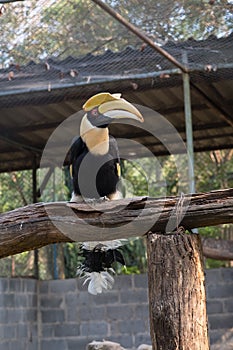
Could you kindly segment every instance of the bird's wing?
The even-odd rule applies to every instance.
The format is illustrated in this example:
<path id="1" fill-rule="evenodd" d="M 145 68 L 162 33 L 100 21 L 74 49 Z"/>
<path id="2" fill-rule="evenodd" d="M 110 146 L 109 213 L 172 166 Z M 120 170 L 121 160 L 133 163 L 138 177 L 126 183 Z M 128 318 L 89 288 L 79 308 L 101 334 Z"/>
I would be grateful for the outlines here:
<path id="1" fill-rule="evenodd" d="M 109 150 L 112 156 L 120 162 L 120 158 L 119 151 L 116 139 L 112 136 L 109 136 Z"/>
<path id="2" fill-rule="evenodd" d="M 119 178 L 121 175 L 120 160 L 120 156 L 118 147 L 116 139 L 114 137 L 110 136 L 109 139 L 109 152 L 115 161 L 116 168 L 116 172 Z"/>
<path id="3" fill-rule="evenodd" d="M 70 150 L 70 155 L 69 159 L 70 169 L 71 176 L 73 176 L 74 172 L 74 168 L 76 159 L 81 155 L 85 148 L 85 145 L 81 137 L 78 137 L 73 140 Z"/>

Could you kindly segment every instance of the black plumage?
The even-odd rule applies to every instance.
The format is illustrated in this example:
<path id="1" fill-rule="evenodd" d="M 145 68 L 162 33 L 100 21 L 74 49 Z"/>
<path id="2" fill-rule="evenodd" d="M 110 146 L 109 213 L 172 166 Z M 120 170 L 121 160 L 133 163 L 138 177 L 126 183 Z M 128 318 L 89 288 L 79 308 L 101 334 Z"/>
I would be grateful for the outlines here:
<path id="1" fill-rule="evenodd" d="M 87 198 L 97 198 L 107 196 L 116 192 L 117 184 L 119 180 L 118 168 L 120 161 L 118 148 L 116 140 L 111 136 L 109 136 L 109 151 L 103 155 L 97 155 L 90 152 L 80 136 L 72 143 L 70 159 L 72 169 L 73 185 L 74 194 Z"/>
<path id="2" fill-rule="evenodd" d="M 82 254 L 85 259 L 82 265 L 80 270 L 84 272 L 99 272 L 104 271 L 111 268 L 113 263 L 115 262 L 119 262 L 120 264 L 125 265 L 125 262 L 122 254 L 119 249 L 108 249 L 107 251 L 105 246 L 105 250 L 101 245 L 96 247 L 92 250 L 87 250 L 83 249 Z"/>

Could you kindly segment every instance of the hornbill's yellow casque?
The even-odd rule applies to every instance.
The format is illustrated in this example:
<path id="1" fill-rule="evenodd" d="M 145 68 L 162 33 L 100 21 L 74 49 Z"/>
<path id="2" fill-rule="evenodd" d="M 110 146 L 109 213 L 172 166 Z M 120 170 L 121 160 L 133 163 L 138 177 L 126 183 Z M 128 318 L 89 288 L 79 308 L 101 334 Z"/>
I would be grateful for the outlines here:
<path id="1" fill-rule="evenodd" d="M 84 198 L 89 199 L 98 199 L 103 198 L 111 200 L 121 198 L 117 187 L 120 177 L 120 160 L 117 142 L 109 133 L 108 125 L 114 120 L 124 118 L 132 119 L 143 122 L 143 118 L 140 112 L 131 104 L 122 98 L 120 94 L 100 93 L 87 100 L 83 107 L 86 113 L 81 121 L 80 130 L 80 137 L 76 138 L 71 147 L 71 171 L 73 179 L 73 194 L 70 202 L 78 202 Z M 88 291 L 93 294 L 101 293 L 103 289 L 108 289 L 112 287 L 113 281 L 113 277 L 107 272 L 111 270 L 111 265 L 115 260 L 124 265 L 124 258 L 117 248 L 123 244 L 119 239 L 114 241 L 94 242 L 86 242 L 82 244 L 83 255 L 85 259 L 83 264 L 78 269 L 78 275 L 88 277 L 85 282 L 90 281 Z"/>

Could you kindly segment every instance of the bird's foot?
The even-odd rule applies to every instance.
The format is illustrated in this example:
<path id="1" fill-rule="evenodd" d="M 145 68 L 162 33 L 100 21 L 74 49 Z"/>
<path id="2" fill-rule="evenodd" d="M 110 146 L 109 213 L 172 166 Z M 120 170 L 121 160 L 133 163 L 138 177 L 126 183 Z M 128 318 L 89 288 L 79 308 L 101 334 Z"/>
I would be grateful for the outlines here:
<path id="1" fill-rule="evenodd" d="M 109 194 L 107 199 L 110 200 L 116 200 L 121 199 L 123 198 L 122 194 L 119 190 L 115 190 L 117 191 L 111 194 Z"/>
<path id="2" fill-rule="evenodd" d="M 73 193 L 72 192 L 72 196 L 69 203 L 83 203 L 84 201 L 83 197 L 81 195 L 77 195 Z"/>
<path id="3" fill-rule="evenodd" d="M 79 204 L 87 204 L 91 205 L 100 204 L 106 201 L 107 201 L 111 200 L 105 196 L 104 197 L 96 198 L 87 198 L 83 197 L 80 195 L 75 195 L 73 192 L 72 195 L 71 200 L 67 203 L 67 207 L 68 206 L 72 208 L 77 209 Z"/>
<path id="4" fill-rule="evenodd" d="M 109 197 L 108 199 L 105 195 L 104 197 L 96 198 L 85 198 L 83 199 L 85 203 L 92 204 L 96 204 L 101 203 L 105 201 L 109 201 Z"/>

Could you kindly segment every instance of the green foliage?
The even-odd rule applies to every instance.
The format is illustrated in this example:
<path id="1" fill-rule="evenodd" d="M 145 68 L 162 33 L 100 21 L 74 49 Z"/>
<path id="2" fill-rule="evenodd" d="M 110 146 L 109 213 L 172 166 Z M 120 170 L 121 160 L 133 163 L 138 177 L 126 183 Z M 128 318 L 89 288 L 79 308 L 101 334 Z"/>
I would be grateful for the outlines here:
<path id="1" fill-rule="evenodd" d="M 63 169 L 55 168 L 45 187 L 42 192 L 40 200 L 44 202 L 57 201 L 64 201 L 69 200 L 70 196 L 70 190 L 68 186 L 67 187 L 67 182 L 66 177 L 67 179 L 66 169 Z M 43 180 L 46 175 L 48 171 L 48 169 L 44 168 L 46 169 L 38 169 L 38 187 L 40 187 L 43 182 Z"/>
<path id="2" fill-rule="evenodd" d="M 77 267 L 81 264 L 83 259 L 81 258 L 80 253 L 80 248 L 79 244 L 75 243 L 66 243 L 64 246 L 64 259 L 65 273 L 65 277 L 68 278 L 76 277 Z"/>
<path id="3" fill-rule="evenodd" d="M 187 158 L 183 156 L 178 156 L 173 155 L 169 156 L 148 158 L 142 158 L 130 161 L 124 161 L 122 167 L 123 187 L 125 188 L 124 193 L 124 197 L 141 196 L 159 197 L 163 196 L 178 195 L 180 192 L 187 191 Z M 180 171 L 183 172 L 181 177 Z"/>
<path id="4" fill-rule="evenodd" d="M 233 180 L 232 176 L 233 172 L 233 150 L 223 150 L 221 151 L 217 151 L 202 153 L 197 153 L 195 156 L 195 163 L 196 183 L 197 191 L 204 192 L 222 188 L 227 188 L 233 187 Z M 200 234 L 207 237 L 218 238 L 223 238 L 227 239 L 225 232 L 226 225 L 221 226 L 213 227 L 208 227 L 200 228 L 199 231 Z M 227 262 L 210 259 L 205 259 L 205 264 L 206 268 L 212 268 L 226 266 Z"/>
<path id="5" fill-rule="evenodd" d="M 221 188 L 233 187 L 233 152 L 232 150 L 223 150 L 221 151 L 217 151 L 202 153 L 197 153 L 195 156 L 195 167 L 196 173 L 197 191 L 203 192 Z M 204 163 L 207 166 L 203 166 Z"/>
<path id="6" fill-rule="evenodd" d="M 9 211 L 22 206 L 29 204 L 33 202 L 32 193 L 32 170 L 27 170 L 25 171 L 21 171 L 9 173 L 4 173 L 0 174 L 0 208 L 1 212 Z M 24 252 L 11 257 L 0 260 L 1 276 L 34 276 L 34 252 Z M 44 201 L 59 201 L 68 200 L 69 196 L 69 190 L 65 184 L 65 176 L 63 170 L 59 169 L 55 169 L 55 170 L 47 184 L 42 196 L 40 199 Z M 40 277 L 43 279 L 52 278 L 54 274 L 53 267 L 53 246 L 40 248 L 39 260 L 40 259 L 39 263 Z M 48 169 L 40 169 L 38 172 L 38 178 L 40 178 L 42 182 L 46 173 L 47 173 Z M 40 185 L 38 180 L 37 188 Z"/>
<path id="7" fill-rule="evenodd" d="M 0 174 L 0 199 L 1 197 L 0 206 L 0 211 L 3 212 L 11 210 L 17 207 L 23 206 L 28 204 L 32 202 L 32 171 L 23 171 L 25 172 L 20 172 L 6 173 Z"/>
<path id="8" fill-rule="evenodd" d="M 154 171 L 151 158 L 137 160 L 136 164 L 128 161 L 124 163 L 123 172 L 123 176 L 126 180 L 127 189 L 124 194 L 127 196 L 144 196 L 148 195 L 156 197 L 163 195 L 178 195 L 179 186 L 179 174 L 176 165 L 176 160 L 174 156 L 169 156 L 165 157 L 159 157 L 159 161 L 157 164 L 159 171 Z M 198 192 L 206 192 L 216 189 L 233 187 L 233 150 L 224 150 L 202 153 L 195 154 L 195 163 L 196 185 Z M 142 240 L 132 241 L 130 246 L 126 248 L 126 255 L 129 259 L 128 264 L 135 273 L 146 270 L 146 258 L 142 262 L 141 258 L 146 256 L 145 244 Z M 215 227 L 205 227 L 199 229 L 199 233 L 204 236 L 215 238 L 224 238 L 224 228 L 226 225 Z M 206 259 L 206 267 L 210 268 L 226 266 L 226 262 L 218 261 L 211 259 Z M 153 182 L 152 191 L 148 194 L 148 182 Z M 183 171 L 187 173 L 187 164 L 183 161 Z M 131 258 L 133 253 L 134 261 Z M 183 184 L 184 186 L 188 184 Z"/>
<path id="9" fill-rule="evenodd" d="M 226 262 L 224 261 L 211 259 L 207 258 L 206 260 L 205 258 L 205 268 L 209 269 L 210 268 L 215 268 L 226 267 Z"/>
<path id="10" fill-rule="evenodd" d="M 147 267 L 146 242 L 145 238 L 139 238 L 137 239 L 133 239 L 129 240 L 129 243 L 122 248 L 123 252 L 126 262 L 126 269 L 122 269 L 122 273 L 128 274 L 131 273 L 144 273 L 147 271 Z"/>
<path id="11" fill-rule="evenodd" d="M 6 12 L 0 17 L 1 33 L 1 61 L 3 65 L 13 62 L 19 64 L 24 64 L 31 60 L 37 61 L 51 56 L 64 58 L 70 55 L 77 57 L 91 52 L 100 53 L 107 49 L 114 50 L 121 50 L 128 45 L 142 45 L 140 40 L 102 10 L 90 0 L 57 0 L 16 2 L 5 5 Z M 199 1 L 195 0 L 161 1 L 147 0 L 142 2 L 138 0 L 107 0 L 105 1 L 127 19 L 145 32 L 155 41 L 159 42 L 168 40 L 185 40 L 191 37 L 202 40 L 210 35 L 228 35 L 232 29 L 233 17 L 233 5 L 231 1 L 216 0 L 212 5 L 209 1 Z"/>

